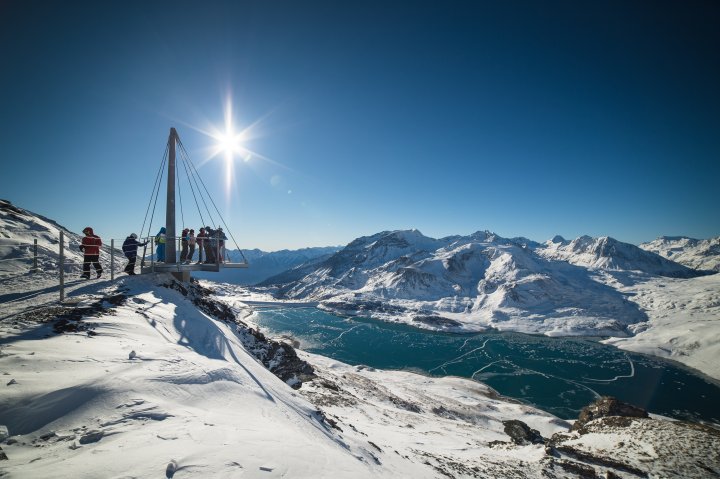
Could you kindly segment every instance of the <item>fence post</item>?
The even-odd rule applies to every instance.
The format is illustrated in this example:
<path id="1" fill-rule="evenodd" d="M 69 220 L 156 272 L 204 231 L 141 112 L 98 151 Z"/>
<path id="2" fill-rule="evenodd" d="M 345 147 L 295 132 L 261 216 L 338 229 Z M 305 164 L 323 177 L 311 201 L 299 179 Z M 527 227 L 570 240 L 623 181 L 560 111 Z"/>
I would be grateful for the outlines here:
<path id="1" fill-rule="evenodd" d="M 38 242 L 36 238 L 34 240 L 34 247 L 33 266 L 33 272 L 36 273 L 38 272 L 38 268 L 37 259 L 38 255 L 37 254 Z"/>
<path id="2" fill-rule="evenodd" d="M 114 280 L 114 239 L 111 239 L 111 281 Z"/>
<path id="3" fill-rule="evenodd" d="M 63 302 L 65 298 L 64 283 L 64 233 L 61 229 L 59 240 L 59 276 L 60 298 L 60 302 Z"/>

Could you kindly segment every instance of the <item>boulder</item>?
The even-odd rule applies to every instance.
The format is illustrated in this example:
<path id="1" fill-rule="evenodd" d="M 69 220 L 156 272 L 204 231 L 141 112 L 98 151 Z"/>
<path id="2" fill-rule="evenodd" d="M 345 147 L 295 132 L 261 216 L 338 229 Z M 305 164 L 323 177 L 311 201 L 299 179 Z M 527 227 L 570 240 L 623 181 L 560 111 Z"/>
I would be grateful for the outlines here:
<path id="1" fill-rule="evenodd" d="M 519 420 L 508 420 L 506 421 L 502 421 L 504 426 L 504 432 L 511 438 L 514 443 L 519 445 L 534 444 L 542 444 L 546 441 L 539 432 L 538 430 L 532 429 L 525 423 Z"/>
<path id="2" fill-rule="evenodd" d="M 614 416 L 623 417 L 648 418 L 648 413 L 643 409 L 621 401 L 616 398 L 609 396 L 604 396 L 582 409 L 577 421 L 573 425 L 571 430 L 576 431 L 581 429 L 589 422 L 597 418 Z"/>

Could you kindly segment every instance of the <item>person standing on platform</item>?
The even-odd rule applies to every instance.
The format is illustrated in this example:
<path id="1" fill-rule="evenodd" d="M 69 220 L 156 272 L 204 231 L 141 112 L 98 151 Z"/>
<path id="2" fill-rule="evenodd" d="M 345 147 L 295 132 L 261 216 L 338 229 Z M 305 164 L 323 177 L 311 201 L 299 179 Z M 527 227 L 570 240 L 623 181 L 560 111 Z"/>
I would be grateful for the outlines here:
<path id="1" fill-rule="evenodd" d="M 199 257 L 196 264 L 203 264 L 203 257 L 204 249 L 206 238 L 206 233 L 204 227 L 200 228 L 199 232 L 196 238 L 198 249 L 198 253 Z"/>
<path id="2" fill-rule="evenodd" d="M 190 229 L 188 235 L 188 254 L 186 260 L 186 264 L 190 264 L 192 260 L 194 252 L 196 245 L 196 238 L 194 233 L 194 229 Z"/>
<path id="3" fill-rule="evenodd" d="M 220 262 L 225 262 L 226 258 L 225 243 L 228 239 L 221 228 L 218 228 L 216 232 L 218 238 L 219 244 Z"/>
<path id="4" fill-rule="evenodd" d="M 205 263 L 215 263 L 216 261 L 215 249 L 217 240 L 215 236 L 215 231 L 211 227 L 207 226 L 205 228 L 206 237 L 204 240 L 206 259 Z"/>
<path id="5" fill-rule="evenodd" d="M 96 235 L 91 227 L 87 227 L 82 231 L 85 235 L 81 242 L 79 249 L 84 252 L 83 267 L 83 273 L 80 278 L 86 279 L 90 279 L 90 264 L 94 266 L 97 275 L 97 279 L 101 277 L 103 271 L 99 261 L 100 248 L 102 244 L 101 238 Z"/>
<path id="6" fill-rule="evenodd" d="M 157 261 L 161 262 L 165 262 L 165 254 L 166 232 L 166 227 L 161 227 L 158 233 L 155 238 L 156 246 L 156 253 Z"/>
<path id="7" fill-rule="evenodd" d="M 134 269 L 137 257 L 137 251 L 139 246 L 145 246 L 148 242 L 140 243 L 137 240 L 137 235 L 133 233 L 127 237 L 122 246 L 122 249 L 125 255 L 128 259 L 128 263 L 124 270 L 128 275 L 135 275 Z"/>
<path id="8" fill-rule="evenodd" d="M 188 252 L 188 239 L 187 237 L 189 232 L 189 228 L 184 228 L 181 233 L 181 247 L 180 264 L 185 263 L 187 258 Z"/>

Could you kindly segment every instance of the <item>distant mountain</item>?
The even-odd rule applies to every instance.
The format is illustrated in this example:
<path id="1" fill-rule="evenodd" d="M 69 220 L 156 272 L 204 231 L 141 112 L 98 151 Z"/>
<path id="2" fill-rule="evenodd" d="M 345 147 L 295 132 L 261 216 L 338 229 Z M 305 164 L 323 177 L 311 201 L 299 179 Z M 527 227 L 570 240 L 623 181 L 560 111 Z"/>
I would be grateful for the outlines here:
<path id="1" fill-rule="evenodd" d="M 403 231 L 387 231 L 357 239 L 327 259 L 302 265 L 267 280 L 262 285 L 272 285 L 277 297 L 320 301 L 323 308 L 344 314 L 361 315 L 396 321 L 401 320 L 429 327 L 449 330 L 495 328 L 543 332 L 551 334 L 578 334 L 591 331 L 595 334 L 623 335 L 626 326 L 646 319 L 644 313 L 621 293 L 597 277 L 597 271 L 633 271 L 639 274 L 690 277 L 698 275 L 696 271 L 629 244 L 612 239 L 583 237 L 570 241 L 557 237 L 544 245 L 524 238 L 506 239 L 488 231 L 439 239 L 426 237 L 416 230 Z"/>
<path id="2" fill-rule="evenodd" d="M 536 250 L 538 254 L 547 259 L 565 261 L 575 265 L 596 269 L 635 271 L 640 271 L 650 274 L 671 277 L 691 277 L 697 275 L 691 269 L 654 253 L 628 243 L 624 243 L 609 237 L 594 238 L 589 236 L 582 236 L 570 241 L 557 236 Z"/>
<path id="3" fill-rule="evenodd" d="M 263 251 L 259 249 L 243 250 L 229 250 L 227 254 L 232 262 L 241 262 L 246 258 L 250 266 L 246 269 L 222 269 L 216 273 L 206 273 L 200 272 L 192 273 L 195 277 L 241 285 L 253 285 L 277 274 L 291 269 L 298 265 L 312 261 L 320 257 L 324 258 L 338 251 L 341 247 L 317 247 L 294 250 L 283 250 L 272 252 Z"/>
<path id="4" fill-rule="evenodd" d="M 699 270 L 713 271 L 720 272 L 720 236 L 713 238 L 700 240 L 687 237 L 674 237 L 662 236 L 653 241 L 641 244 L 638 246 L 644 250 L 652 252 L 686 266 Z"/>

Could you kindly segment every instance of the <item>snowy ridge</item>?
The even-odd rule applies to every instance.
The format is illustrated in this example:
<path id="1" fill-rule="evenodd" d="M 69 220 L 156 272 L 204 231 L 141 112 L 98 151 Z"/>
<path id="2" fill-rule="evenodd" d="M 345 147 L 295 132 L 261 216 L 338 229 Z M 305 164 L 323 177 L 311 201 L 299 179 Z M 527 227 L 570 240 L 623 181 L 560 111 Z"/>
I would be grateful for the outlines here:
<path id="1" fill-rule="evenodd" d="M 6 379 L 0 399 L 0 475 L 7 478 L 40 477 L 229 477 L 363 478 L 368 477 L 504 477 L 559 478 L 602 475 L 636 478 L 682 470 L 685 477 L 706 477 L 708 471 L 720 471 L 720 434 L 714 429 L 664 419 L 590 422 L 580 432 L 568 432 L 569 424 L 544 412 L 503 397 L 481 383 L 456 377 L 431 378 L 407 372 L 354 367 L 270 341 L 244 323 L 253 312 L 243 301 L 268 299 L 242 288 L 211 283 L 183 285 L 162 274 L 67 283 L 67 301 L 57 304 L 55 262 L 40 262 L 41 273 L 22 273 L 28 267 L 16 244 L 5 252 L 10 266 L 0 278 L 2 309 L 0 320 L 0 372 Z M 488 233 L 434 240 L 412 232 L 387 238 L 367 237 L 340 261 L 334 256 L 309 269 L 333 288 L 329 271 L 350 273 L 349 282 L 361 279 L 366 258 L 375 264 L 367 278 L 386 277 L 371 288 L 399 289 L 398 297 L 367 300 L 365 292 L 348 291 L 345 305 L 402 318 L 413 305 L 400 296 L 411 291 L 438 292 L 430 281 L 442 275 L 453 290 L 474 292 L 476 276 L 482 274 L 487 302 L 496 301 L 500 311 L 532 305 L 535 310 L 555 310 L 558 306 L 538 293 L 564 281 L 589 281 L 632 298 L 650 315 L 651 321 L 631 326 L 638 335 L 618 345 L 629 349 L 657 347 L 717 369 L 718 274 L 688 280 L 641 276 L 637 273 L 601 270 L 596 277 L 583 268 L 562 261 L 545 271 L 548 261 L 532 251 L 537 246 L 522 239 L 507 240 Z M 2 235 L 31 239 L 38 231 L 50 249 L 61 226 L 5 204 Z M 457 320 L 430 314 L 415 316 L 433 327 L 457 327 L 470 303 L 458 297 L 427 302 L 460 313 Z M 575 291 L 576 301 L 592 301 L 582 289 L 595 287 L 581 282 Z M 419 240 L 424 249 L 413 249 L 412 240 Z M 625 444 L 622 454 L 607 454 Z M 529 325 L 543 318 L 526 317 Z M 696 333 L 681 332 L 689 324 Z"/>
<path id="2" fill-rule="evenodd" d="M 609 237 L 594 238 L 587 236 L 582 236 L 574 240 L 567 241 L 557 237 L 545 243 L 545 247 L 537 249 L 538 254 L 548 259 L 566 261 L 572 264 L 593 269 L 599 269 L 629 271 L 641 271 L 648 274 L 671 277 L 692 277 L 698 275 L 692 269 L 630 244 L 621 242 Z"/>
<path id="3" fill-rule="evenodd" d="M 66 271 L 78 271 L 82 267 L 83 259 L 83 253 L 78 249 L 83 236 L 74 233 L 52 220 L 20 208 L 5 200 L 0 200 L 0 261 L 0 277 L 7 278 L 26 273 L 32 265 L 32 247 L 34 239 L 38 241 L 38 267 L 41 272 L 57 271 L 59 255 L 59 243 L 60 231 L 64 233 L 66 239 L 65 252 Z M 109 269 L 109 256 L 110 246 L 103 241 L 103 245 L 101 249 L 100 261 L 104 269 Z M 118 254 L 123 255 L 120 250 Z"/>
<path id="4" fill-rule="evenodd" d="M 570 242 L 557 237 L 544 245 L 523 238 L 507 239 L 487 231 L 439 239 L 428 238 L 413 230 L 386 232 L 357 239 L 325 261 L 303 270 L 304 276 L 280 274 L 262 284 L 276 283 L 279 297 L 321 301 L 321 307 L 344 314 L 360 314 L 387 320 L 401 320 L 425 327 L 453 330 L 479 330 L 491 328 L 555 335 L 585 334 L 627 336 L 629 325 L 648 320 L 646 314 L 623 294 L 597 277 L 597 271 L 640 271 L 647 276 L 693 277 L 700 273 L 654 254 L 610 238 L 582 237 Z"/>
<path id="5" fill-rule="evenodd" d="M 694 269 L 720 272 L 720 236 L 713 238 L 701 240 L 687 237 L 672 237 L 664 236 L 650 242 L 640 244 L 639 247 Z"/>
<path id="6" fill-rule="evenodd" d="M 80 311 L 70 322 L 52 318 L 59 313 L 55 304 L 38 305 L 0 325 L 0 369 L 9 381 L 0 400 L 0 425 L 7 427 L 7 437 L 1 437 L 0 470 L 5 477 L 163 477 L 243 477 L 354 478 L 378 477 L 461 478 L 489 477 L 576 478 L 579 470 L 595 474 L 634 472 L 641 478 L 648 472 L 682 468 L 688 477 L 698 477 L 720 466 L 717 456 L 720 434 L 715 430 L 684 423 L 648 419 L 641 429 L 591 422 L 586 427 L 592 434 L 568 432 L 570 424 L 541 411 L 502 397 L 482 383 L 459 378 L 431 378 L 407 372 L 355 367 L 300 351 L 300 359 L 312 364 L 315 378 L 307 379 L 297 391 L 268 371 L 248 349 L 249 329 L 239 320 L 221 320 L 199 310 L 191 300 L 198 287 L 181 285 L 164 275 L 127 277 L 114 283 L 96 282 L 63 307 Z M 603 460 L 609 440 L 633 445 L 619 460 Z M 235 312 L 242 317 L 250 312 L 226 289 L 217 299 L 235 305 Z M 666 453 L 692 443 L 688 458 Z M 663 451 L 646 465 L 643 450 Z M 223 306 L 204 298 L 207 310 L 222 311 Z M 529 431 L 527 438 L 516 435 L 520 423 Z"/>

